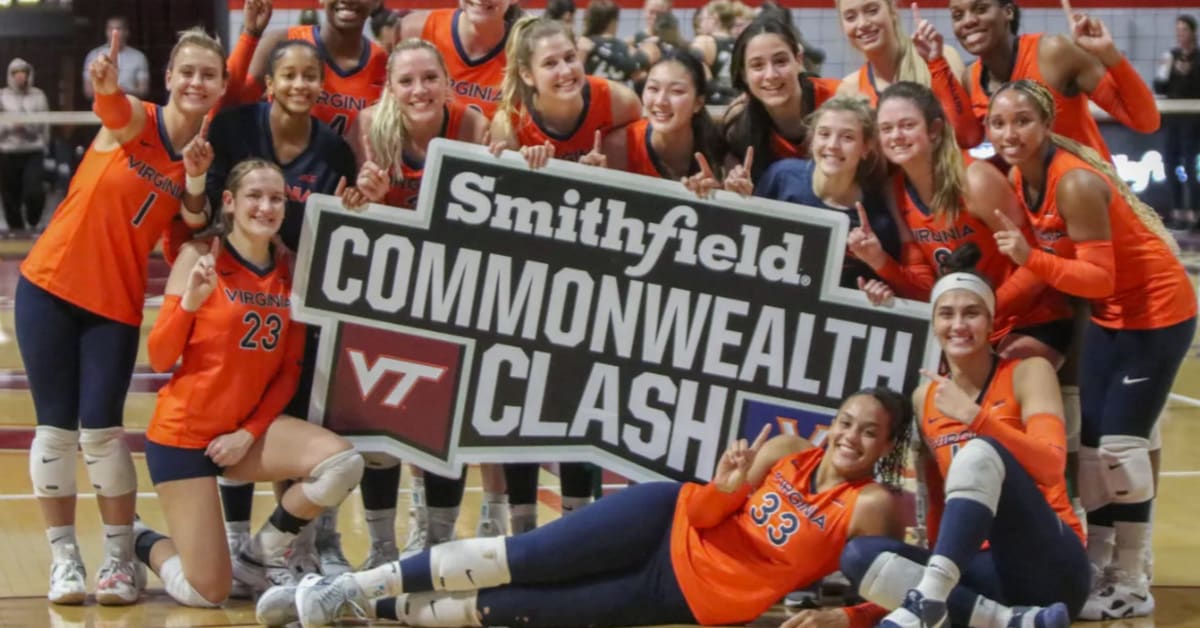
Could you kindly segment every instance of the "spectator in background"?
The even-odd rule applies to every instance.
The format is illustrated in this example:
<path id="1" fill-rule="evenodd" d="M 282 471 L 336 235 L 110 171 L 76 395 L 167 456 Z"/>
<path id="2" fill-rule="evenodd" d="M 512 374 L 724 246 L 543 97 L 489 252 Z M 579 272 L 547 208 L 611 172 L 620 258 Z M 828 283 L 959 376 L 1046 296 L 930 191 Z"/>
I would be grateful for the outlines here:
<path id="1" fill-rule="evenodd" d="M 375 40 L 389 55 L 400 39 L 400 19 L 410 11 L 406 10 L 402 12 L 395 11 L 385 8 L 382 5 L 371 14 L 369 21 L 370 29 Z"/>
<path id="2" fill-rule="evenodd" d="M 149 91 L 149 66 L 146 56 L 140 51 L 128 45 L 129 25 L 127 18 L 119 16 L 108 18 L 104 31 L 106 41 L 109 34 L 115 30 L 119 33 L 120 48 L 116 62 L 119 70 L 118 84 L 124 93 L 145 99 Z M 83 91 L 90 102 L 94 96 L 91 80 L 87 77 L 87 69 L 99 54 L 108 52 L 110 44 L 106 42 L 90 51 L 84 60 L 83 69 Z"/>
<path id="3" fill-rule="evenodd" d="M 43 183 L 43 162 L 49 139 L 49 126 L 45 124 L 13 124 L 0 124 L 0 199 L 3 203 L 5 217 L 10 231 L 34 229 L 39 225 L 45 202 L 45 189 Z M 33 67 L 23 59 L 16 58 L 8 65 L 7 86 L 0 90 L 0 111 L 11 113 L 45 112 L 49 110 L 45 94 L 33 85 Z"/>
<path id="4" fill-rule="evenodd" d="M 672 0 L 645 0 L 642 11 L 643 18 L 645 27 L 645 31 L 638 31 L 629 42 L 631 45 L 636 46 L 646 39 L 657 35 L 656 28 L 656 23 L 659 15 L 670 13 L 672 9 Z"/>
<path id="5" fill-rule="evenodd" d="M 298 24 L 302 26 L 312 26 L 319 25 L 319 15 L 315 9 L 305 9 L 300 13 Z"/>
<path id="6" fill-rule="evenodd" d="M 546 6 L 545 15 L 552 19 L 564 22 L 573 33 L 574 30 L 576 7 L 574 0 L 548 0 Z"/>
<path id="7" fill-rule="evenodd" d="M 820 76 L 822 66 L 826 56 L 823 50 L 812 45 L 804 39 L 800 29 L 796 27 L 791 10 L 782 6 L 775 0 L 766 0 L 757 11 L 759 15 L 771 15 L 776 19 L 782 22 L 792 29 L 801 47 L 801 54 L 805 72 L 813 76 Z"/>
<path id="8" fill-rule="evenodd" d="M 1196 209 L 1200 209 L 1200 166 L 1196 163 L 1200 156 L 1200 123 L 1192 116 L 1168 116 L 1164 117 L 1166 163 L 1169 172 L 1168 179 L 1172 189 L 1173 211 L 1171 217 L 1174 227 L 1197 227 Z M 1190 15 L 1180 15 L 1175 23 L 1177 47 L 1162 55 L 1154 82 L 1155 92 L 1171 99 L 1200 99 L 1200 55 L 1197 50 L 1197 20 Z"/>
<path id="9" fill-rule="evenodd" d="M 642 79 L 650 63 L 646 52 L 632 46 L 627 42 L 617 37 L 618 21 L 620 9 L 613 0 L 592 0 L 589 4 L 584 16 L 584 36 L 577 40 L 578 47 L 585 60 L 585 72 L 590 75 L 599 76 L 629 85 Z"/>

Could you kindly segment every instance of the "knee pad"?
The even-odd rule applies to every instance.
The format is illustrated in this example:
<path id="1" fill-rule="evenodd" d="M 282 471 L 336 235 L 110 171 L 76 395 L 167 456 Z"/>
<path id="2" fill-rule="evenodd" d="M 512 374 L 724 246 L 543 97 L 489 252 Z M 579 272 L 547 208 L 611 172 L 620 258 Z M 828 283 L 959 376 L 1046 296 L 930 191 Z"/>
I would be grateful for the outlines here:
<path id="1" fill-rule="evenodd" d="M 1080 406 L 1080 394 L 1078 386 L 1064 385 L 1061 391 L 1063 402 L 1067 449 L 1067 453 L 1075 453 L 1080 450 L 1082 421 Z"/>
<path id="2" fill-rule="evenodd" d="M 97 429 L 81 429 L 80 434 L 80 443 L 93 487 L 98 495 L 104 497 L 115 497 L 129 494 L 137 490 L 137 480 L 130 452 L 123 439 L 123 428 L 119 427 Z"/>
<path id="3" fill-rule="evenodd" d="M 168 559 L 160 566 L 159 574 L 164 583 L 164 587 L 167 593 L 178 603 L 185 606 L 200 608 L 216 608 L 220 606 L 220 602 L 213 602 L 200 595 L 186 578 L 183 572 L 180 557 L 176 555 Z"/>
<path id="4" fill-rule="evenodd" d="M 401 464 L 401 460 L 389 454 L 378 452 L 363 452 L 361 455 L 364 460 L 366 468 L 375 469 L 385 469 L 397 467 Z"/>
<path id="5" fill-rule="evenodd" d="M 1150 443 L 1148 448 L 1151 452 L 1160 450 L 1163 448 L 1162 437 L 1162 426 L 1167 417 L 1161 416 L 1155 423 L 1150 433 L 1149 439 Z"/>
<path id="6" fill-rule="evenodd" d="M 498 586 L 511 583 L 511 576 L 507 562 L 506 537 L 489 537 L 465 539 L 436 545 L 430 549 L 430 568 L 434 589 L 440 591 L 469 591 Z"/>
<path id="7" fill-rule="evenodd" d="M 477 591 L 448 593 L 442 592 L 430 592 L 400 595 L 396 599 L 395 609 L 399 620 L 403 625 L 436 628 L 454 628 L 482 626 L 477 606 Z"/>
<path id="8" fill-rule="evenodd" d="M 1104 468 L 1097 448 L 1082 446 L 1079 451 L 1079 462 L 1076 482 L 1080 501 L 1084 509 L 1089 512 L 1093 512 L 1111 502 L 1104 478 Z"/>
<path id="9" fill-rule="evenodd" d="M 917 586 L 924 575 L 925 567 L 909 559 L 892 552 L 882 552 L 874 560 L 859 583 L 858 592 L 863 598 L 887 609 L 896 609 L 902 605 L 908 590 Z"/>
<path id="10" fill-rule="evenodd" d="M 1100 440 L 1099 456 L 1103 466 L 1102 476 L 1109 498 L 1113 503 L 1124 504 L 1142 503 L 1154 497 L 1153 473 L 1149 455 L 1150 440 L 1141 437 L 1126 435 L 1105 435 Z"/>
<path id="11" fill-rule="evenodd" d="M 956 498 L 970 499 L 982 504 L 995 514 L 1006 472 L 1004 462 L 992 444 L 981 438 L 975 438 L 962 447 L 954 456 L 948 470 L 944 485 L 946 501 Z"/>
<path id="12" fill-rule="evenodd" d="M 363 474 L 364 464 L 362 456 L 354 449 L 347 449 L 331 456 L 320 463 L 313 469 L 308 480 L 302 484 L 302 489 L 306 497 L 313 503 L 327 508 L 339 505 L 359 483 Z"/>
<path id="13" fill-rule="evenodd" d="M 79 432 L 72 430 L 68 430 L 46 425 L 38 425 L 30 449 L 30 474 L 35 494 L 39 497 L 61 497 L 74 496 L 76 492 L 76 456 L 79 444 Z"/>

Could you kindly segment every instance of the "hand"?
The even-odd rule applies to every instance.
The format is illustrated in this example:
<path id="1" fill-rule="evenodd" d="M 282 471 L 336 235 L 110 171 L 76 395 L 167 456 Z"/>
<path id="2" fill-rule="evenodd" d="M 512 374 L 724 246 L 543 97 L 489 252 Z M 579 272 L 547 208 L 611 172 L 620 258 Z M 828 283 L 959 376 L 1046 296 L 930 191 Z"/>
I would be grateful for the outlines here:
<path id="1" fill-rule="evenodd" d="M 243 459 L 255 440 L 254 436 L 244 429 L 240 429 L 214 438 L 208 445 L 205 453 L 211 460 L 219 466 L 225 468 L 235 465 Z"/>
<path id="2" fill-rule="evenodd" d="M 915 1 L 911 6 L 911 11 L 913 19 L 913 27 L 912 42 L 917 52 L 927 63 L 931 63 L 943 56 L 944 38 L 928 20 L 921 19 L 918 6 Z"/>
<path id="3" fill-rule="evenodd" d="M 592 150 L 580 158 L 579 163 L 603 168 L 607 168 L 607 159 L 602 150 L 602 135 L 600 130 L 596 130 L 594 136 L 594 145 Z"/>
<path id="4" fill-rule="evenodd" d="M 956 420 L 965 425 L 970 426 L 982 410 L 974 401 L 957 383 L 950 379 L 922 368 L 920 374 L 938 383 L 934 396 L 935 406 L 944 416 Z"/>
<path id="5" fill-rule="evenodd" d="M 244 28 L 245 32 L 255 37 L 261 37 L 270 21 L 273 9 L 271 0 L 246 0 L 244 4 L 243 14 L 244 20 Z"/>
<path id="6" fill-rule="evenodd" d="M 360 167 L 355 186 L 358 190 L 373 202 L 381 202 L 385 197 L 391 184 L 390 172 L 379 165 L 365 131 L 362 139 L 366 161 Z"/>
<path id="7" fill-rule="evenodd" d="M 720 184 L 717 180 L 706 157 L 702 153 L 698 152 L 693 155 L 700 167 L 699 172 L 690 176 L 681 177 L 681 182 L 684 187 L 702 199 L 707 199 L 711 197 L 714 190 L 720 189 Z"/>
<path id="8" fill-rule="evenodd" d="M 204 175 L 211 165 L 214 157 L 214 152 L 211 144 L 207 139 L 210 117 L 206 116 L 203 120 L 199 132 L 182 148 L 182 155 L 187 176 L 195 177 Z"/>
<path id="9" fill-rule="evenodd" d="M 711 482 L 719 490 L 726 493 L 736 492 L 741 486 L 747 482 L 750 469 L 759 451 L 766 442 L 771 431 L 771 423 L 766 423 L 752 445 L 747 445 L 746 439 L 740 439 L 734 442 L 724 453 L 718 463 L 717 469 Z"/>
<path id="10" fill-rule="evenodd" d="M 1024 265 L 1029 259 L 1031 252 L 1031 248 L 1022 231 L 1005 213 L 996 208 L 995 213 L 1003 228 L 993 234 L 999 251 L 1008 256 L 1018 265 Z"/>
<path id="11" fill-rule="evenodd" d="M 118 30 L 111 31 L 109 52 L 98 54 L 89 65 L 88 72 L 95 94 L 108 95 L 118 92 L 120 88 L 118 82 L 119 77 L 118 54 L 120 47 L 120 36 Z"/>
<path id="12" fill-rule="evenodd" d="M 188 312 L 196 312 L 215 289 L 217 281 L 215 262 L 220 252 L 220 238 L 216 237 L 212 241 L 209 252 L 197 259 L 189 276 L 181 300 L 181 307 Z"/>
<path id="13" fill-rule="evenodd" d="M 745 158 L 743 163 L 736 166 L 730 170 L 725 179 L 724 184 L 725 189 L 739 194 L 745 197 L 751 196 L 753 192 L 753 184 L 751 180 L 751 176 L 753 159 L 753 147 L 747 149 Z"/>
<path id="14" fill-rule="evenodd" d="M 861 260 L 873 269 L 877 270 L 883 267 L 888 262 L 888 255 L 883 249 L 881 243 L 872 228 L 867 212 L 862 204 L 858 201 L 856 208 L 860 226 L 853 228 L 848 235 L 847 248 L 853 256 Z"/>
<path id="15" fill-rule="evenodd" d="M 867 280 L 860 276 L 857 279 L 858 288 L 865 293 L 870 303 L 875 306 L 890 307 L 894 305 L 895 298 L 895 294 L 892 288 L 886 283 L 877 279 L 873 279 Z"/>
<path id="16" fill-rule="evenodd" d="M 1121 61 L 1122 55 L 1115 45 L 1110 32 L 1104 23 L 1098 18 L 1085 14 L 1078 14 L 1074 12 L 1070 4 L 1070 0 L 1061 0 L 1062 7 L 1067 18 L 1069 27 L 1074 41 L 1078 46 L 1098 59 L 1107 67 L 1115 65 Z"/>
<path id="17" fill-rule="evenodd" d="M 791 616 L 781 624 L 780 628 L 850 628 L 849 617 L 846 612 L 839 608 L 825 608 L 823 609 L 815 609 L 803 610 Z"/>
<path id="18" fill-rule="evenodd" d="M 554 157 L 555 151 L 554 145 L 548 140 L 544 144 L 532 146 L 521 146 L 520 153 L 525 159 L 529 167 L 534 170 L 542 168 Z"/>

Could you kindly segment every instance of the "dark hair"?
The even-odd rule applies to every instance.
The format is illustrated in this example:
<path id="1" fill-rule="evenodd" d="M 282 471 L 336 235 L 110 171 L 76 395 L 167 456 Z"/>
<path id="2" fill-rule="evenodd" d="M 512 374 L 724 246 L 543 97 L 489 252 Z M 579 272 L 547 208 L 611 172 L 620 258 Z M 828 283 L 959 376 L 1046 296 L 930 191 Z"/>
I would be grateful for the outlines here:
<path id="1" fill-rule="evenodd" d="M 739 160 L 743 159 L 748 149 L 753 148 L 756 155 L 751 174 L 751 180 L 757 180 L 771 163 L 771 135 L 773 124 L 768 112 L 759 100 L 753 96 L 746 81 L 746 49 L 753 38 L 763 34 L 773 34 L 781 37 L 794 53 L 799 53 L 799 44 L 795 30 L 769 13 L 764 13 L 751 22 L 735 40 L 730 63 L 732 86 L 746 95 L 745 104 L 740 110 L 732 107 L 727 109 L 723 131 L 724 139 L 733 155 Z M 805 104 L 809 99 L 805 93 L 806 81 L 801 78 L 801 113 L 806 115 Z"/>
<path id="2" fill-rule="evenodd" d="M 890 100 L 906 100 L 913 104 L 921 113 L 928 132 L 932 134 L 935 123 L 941 121 L 940 131 L 933 138 L 930 158 L 932 165 L 934 188 L 930 208 L 935 216 L 956 220 L 961 207 L 965 186 L 965 169 L 963 157 L 954 135 L 954 130 L 939 99 L 929 87 L 910 81 L 899 81 L 886 88 L 878 97 L 877 111 L 881 111 L 884 103 Z"/>
<path id="3" fill-rule="evenodd" d="M 849 396 L 847 400 L 859 396 L 868 396 L 877 401 L 883 408 L 888 417 L 888 437 L 893 446 L 892 450 L 876 462 L 874 471 L 877 480 L 893 488 L 899 488 L 905 466 L 912 429 L 913 410 L 910 398 L 888 387 L 879 386 L 861 389 Z"/>
<path id="4" fill-rule="evenodd" d="M 725 147 L 720 133 L 705 105 L 692 116 L 691 124 L 694 152 L 701 153 L 712 167 L 715 175 L 719 180 L 722 176 Z M 708 88 L 704 66 L 701 61 L 687 51 L 676 50 L 666 54 L 651 66 L 650 70 L 665 63 L 675 63 L 683 67 L 690 76 L 698 99 L 704 104 Z M 671 173 L 678 177 L 688 173 Z"/>
<path id="5" fill-rule="evenodd" d="M 298 47 L 305 49 L 312 53 L 317 62 L 321 78 L 324 79 L 325 69 L 325 63 L 322 62 L 320 53 L 317 47 L 312 43 L 305 40 L 289 39 L 285 39 L 278 42 L 272 49 L 268 59 L 266 76 L 273 76 L 275 72 L 277 63 L 279 62 L 289 49 Z"/>
<path id="6" fill-rule="evenodd" d="M 584 35 L 590 37 L 602 35 L 607 30 L 611 23 L 618 19 L 620 10 L 617 4 L 611 0 L 592 0 L 589 4 L 584 16 Z"/>
<path id="7" fill-rule="evenodd" d="M 1187 25 L 1192 33 L 1195 33 L 1197 29 L 1197 21 L 1192 15 L 1182 14 L 1177 17 L 1177 22 L 1181 22 Z"/>
<path id="8" fill-rule="evenodd" d="M 654 33 L 659 39 L 660 45 L 665 45 L 674 49 L 685 48 L 685 43 L 680 32 L 679 22 L 674 13 L 669 11 L 661 13 L 655 18 L 654 27 Z"/>
<path id="9" fill-rule="evenodd" d="M 548 0 L 545 10 L 545 15 L 553 19 L 560 20 L 568 14 L 574 14 L 576 11 L 576 6 L 574 0 Z"/>
<path id="10" fill-rule="evenodd" d="M 981 251 L 975 242 L 967 242 L 953 250 L 940 261 L 940 268 L 944 274 L 959 272 L 974 272 L 978 263 L 982 257 Z"/>
<path id="11" fill-rule="evenodd" d="M 369 21 L 371 31 L 376 40 L 380 37 L 384 28 L 393 27 L 399 24 L 400 20 L 400 14 L 384 7 L 380 4 L 380 8 L 371 14 Z"/>
<path id="12" fill-rule="evenodd" d="M 514 1 L 506 10 L 503 16 L 503 20 L 506 25 L 511 28 L 517 21 L 524 17 L 524 12 L 520 7 L 518 2 Z"/>
<path id="13" fill-rule="evenodd" d="M 1012 6 L 1013 17 L 1010 23 L 1010 30 L 1011 34 L 1016 35 L 1019 33 L 1021 10 L 1020 6 L 1016 3 L 1016 0 L 997 0 L 1000 7 L 1008 6 Z"/>

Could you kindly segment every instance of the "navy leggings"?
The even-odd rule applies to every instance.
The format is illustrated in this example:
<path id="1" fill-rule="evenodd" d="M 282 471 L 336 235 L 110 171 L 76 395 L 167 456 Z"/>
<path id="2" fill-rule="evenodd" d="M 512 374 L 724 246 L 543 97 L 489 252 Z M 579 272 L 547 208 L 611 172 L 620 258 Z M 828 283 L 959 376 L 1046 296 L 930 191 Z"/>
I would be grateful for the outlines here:
<path id="1" fill-rule="evenodd" d="M 122 425 L 125 399 L 136 360 L 140 331 L 138 327 L 111 320 L 74 305 L 40 288 L 21 276 L 17 283 L 14 314 L 17 340 L 34 403 L 37 423 L 66 430 L 111 428 Z"/>
<path id="2" fill-rule="evenodd" d="M 955 625 L 967 625 L 979 594 L 1004 605 L 1028 605 L 1045 606 L 1058 602 L 1066 603 L 1073 618 L 1077 615 L 1087 598 L 1091 579 L 1090 565 L 1082 542 L 1076 533 L 1058 517 L 1027 472 L 1005 448 L 989 437 L 980 437 L 992 444 L 1004 462 L 1005 477 L 995 515 L 990 527 L 969 529 L 978 537 L 972 540 L 972 547 L 980 547 L 985 539 L 991 545 L 989 550 L 978 552 L 965 566 L 960 564 L 961 580 L 948 599 L 949 618 Z M 885 537 L 858 537 L 850 541 L 842 554 L 841 569 L 857 589 L 875 558 L 883 552 L 893 552 L 922 565 L 927 563 L 932 552 Z M 940 523 L 941 530 L 962 526 L 962 522 L 943 519 Z M 919 583 L 905 583 L 910 589 Z"/>
<path id="3" fill-rule="evenodd" d="M 483 590 L 478 593 L 477 608 L 481 610 L 485 626 L 562 628 L 696 623 L 677 582 L 670 559 L 670 538 L 675 508 L 681 485 L 672 481 L 633 485 L 572 514 L 526 533 L 506 538 L 506 549 L 512 584 Z M 432 590 L 428 550 L 401 562 L 401 572 L 406 593 Z"/>

